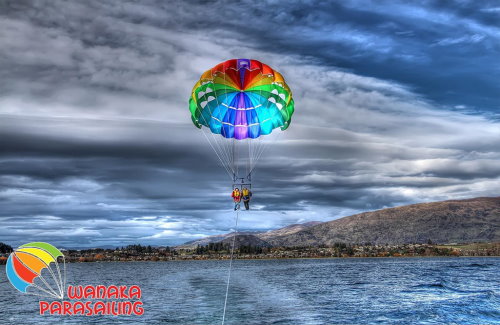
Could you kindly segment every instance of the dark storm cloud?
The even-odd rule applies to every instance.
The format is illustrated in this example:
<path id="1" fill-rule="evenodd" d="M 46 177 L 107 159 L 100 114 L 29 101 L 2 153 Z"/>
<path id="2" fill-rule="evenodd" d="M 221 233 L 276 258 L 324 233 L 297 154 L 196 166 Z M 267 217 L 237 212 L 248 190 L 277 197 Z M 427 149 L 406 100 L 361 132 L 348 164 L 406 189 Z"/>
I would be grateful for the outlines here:
<path id="1" fill-rule="evenodd" d="M 297 109 L 292 126 L 281 139 L 269 148 L 254 175 L 254 211 L 242 216 L 243 229 L 261 230 L 309 220 L 326 220 L 362 211 L 415 202 L 497 194 L 500 171 L 498 166 L 500 130 L 491 115 L 498 106 L 498 13 L 490 2 L 427 2 L 423 5 L 404 2 L 243 2 L 85 1 L 1 1 L 0 6 L 0 78 L 7 81 L 0 84 L 0 240 L 17 245 L 28 237 L 70 247 L 140 243 L 169 244 L 227 231 L 229 221 L 228 180 L 199 130 L 191 126 L 185 102 L 198 75 L 214 64 L 230 57 L 254 57 L 269 63 L 284 74 L 294 92 Z"/>
<path id="2" fill-rule="evenodd" d="M 33 45 L 13 41 L 14 47 L 4 53 L 17 73 L 27 72 L 41 80 L 67 86 L 67 83 L 95 87 L 100 90 L 134 91 L 151 96 L 167 97 L 165 89 L 155 82 L 162 71 L 171 71 L 175 62 L 169 59 L 174 53 L 185 51 L 184 45 L 169 41 L 167 34 L 178 31 L 180 39 L 186 33 L 196 33 L 226 45 L 232 37 L 248 46 L 261 50 L 302 57 L 320 65 L 345 68 L 355 73 L 393 80 L 410 85 L 418 92 L 449 107 L 495 111 L 499 105 L 496 95 L 500 90 L 496 81 L 500 75 L 500 71 L 496 62 L 500 52 L 498 32 L 498 12 L 493 10 L 495 2 L 453 2 L 429 1 L 424 4 L 390 1 L 362 2 L 353 1 L 341 2 L 269 2 L 181 2 L 145 1 L 141 5 L 121 2 L 88 2 L 84 4 L 53 1 L 10 1 L 4 6 L 3 15 L 9 19 L 6 30 L 15 36 L 27 32 L 33 32 L 30 38 L 41 37 L 48 41 L 32 49 L 40 52 L 40 57 L 25 54 L 20 56 L 14 50 Z M 56 87 L 40 90 L 33 83 L 31 91 L 46 96 L 46 90 L 55 91 Z M 3 86 L 4 90 L 17 91 L 15 81 Z"/>
<path id="3" fill-rule="evenodd" d="M 340 2 L 298 2 L 283 4 L 279 2 L 267 3 L 255 8 L 249 3 L 236 6 L 226 17 L 234 29 L 239 31 L 259 48 L 294 55 L 308 56 L 311 60 L 321 65 L 341 67 L 357 73 L 392 80 L 411 85 L 418 92 L 447 106 L 466 106 L 472 109 L 496 112 L 500 106 L 497 97 L 500 90 L 496 81 L 500 75 L 496 61 L 500 54 L 498 20 L 498 12 L 487 10 L 494 6 L 494 2 L 451 2 L 429 1 L 424 4 L 392 1 L 344 1 Z M 239 18 L 237 12 L 259 18 L 255 25 Z"/>

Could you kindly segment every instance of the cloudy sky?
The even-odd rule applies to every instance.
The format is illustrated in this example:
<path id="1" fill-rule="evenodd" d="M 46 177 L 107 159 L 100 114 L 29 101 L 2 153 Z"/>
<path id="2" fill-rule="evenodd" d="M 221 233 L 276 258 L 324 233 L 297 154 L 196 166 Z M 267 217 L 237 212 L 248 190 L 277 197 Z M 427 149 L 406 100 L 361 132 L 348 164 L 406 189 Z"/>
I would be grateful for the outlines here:
<path id="1" fill-rule="evenodd" d="M 13 246 L 38 239 L 64 247 L 89 247 L 132 244 L 173 245 L 206 235 L 225 233 L 233 226 L 229 181 L 202 133 L 191 124 L 187 103 L 192 86 L 203 71 L 229 58 L 255 58 L 282 72 L 295 95 L 296 110 L 291 126 L 267 152 L 254 173 L 254 211 L 242 213 L 240 225 L 244 230 L 264 230 L 312 220 L 325 221 L 364 211 L 419 202 L 500 195 L 500 64 L 500 7 L 489 1 L 372 1 L 283 2 L 279 1 L 207 1 L 71 1 L 49 0 L 44 1 L 0 0 L 0 240 Z"/>

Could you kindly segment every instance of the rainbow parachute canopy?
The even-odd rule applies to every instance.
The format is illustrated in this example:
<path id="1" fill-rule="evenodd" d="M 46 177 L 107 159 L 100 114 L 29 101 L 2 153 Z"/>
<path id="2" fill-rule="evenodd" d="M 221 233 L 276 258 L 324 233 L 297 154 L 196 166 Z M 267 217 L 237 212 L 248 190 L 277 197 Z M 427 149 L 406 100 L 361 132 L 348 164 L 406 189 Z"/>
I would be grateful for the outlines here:
<path id="1" fill-rule="evenodd" d="M 58 258 L 61 257 L 64 263 L 64 255 L 55 247 L 47 243 L 41 242 L 32 242 L 21 246 L 11 253 L 6 264 L 6 270 L 7 276 L 12 285 L 19 291 L 23 293 L 28 293 L 40 296 L 58 298 L 62 299 L 64 295 L 64 290 L 65 274 L 61 277 L 61 271 L 58 264 Z M 42 276 L 42 271 L 46 269 L 53 279 L 47 280 Z M 27 292 L 31 286 L 34 290 Z M 39 278 L 38 285 L 35 281 Z M 55 265 L 54 269 L 50 264 Z"/>
<path id="2" fill-rule="evenodd" d="M 281 74 L 267 65 L 256 60 L 244 59 L 232 59 L 219 64 L 202 74 L 199 81 L 194 86 L 189 103 L 192 121 L 198 128 L 207 127 L 215 134 L 219 134 L 226 138 L 233 138 L 238 140 L 258 137 L 269 134 L 278 127 L 283 131 L 289 127 L 294 110 L 294 104 L 291 91 Z"/>

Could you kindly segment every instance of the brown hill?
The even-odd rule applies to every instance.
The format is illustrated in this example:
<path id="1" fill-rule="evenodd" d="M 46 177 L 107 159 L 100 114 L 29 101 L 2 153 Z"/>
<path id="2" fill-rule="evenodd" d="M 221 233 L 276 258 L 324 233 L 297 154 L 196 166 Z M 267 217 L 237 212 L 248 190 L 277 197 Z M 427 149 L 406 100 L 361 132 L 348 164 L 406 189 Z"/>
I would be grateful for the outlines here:
<path id="1" fill-rule="evenodd" d="M 391 244 L 414 243 L 424 243 L 430 240 L 435 243 L 500 242 L 500 197 L 494 198 L 480 198 L 416 204 L 363 213 L 323 223 L 295 233 L 266 239 L 266 241 L 274 246 L 304 246 L 331 245 L 336 242 L 353 243 Z"/>
<path id="2" fill-rule="evenodd" d="M 246 246 L 267 247 L 271 247 L 271 245 L 270 244 L 254 235 L 245 234 L 241 235 L 238 234 L 235 239 L 235 248 L 239 248 L 241 246 Z M 231 236 L 221 241 L 222 243 L 232 245 L 233 240 L 233 236 L 231 234 Z"/>
<path id="3" fill-rule="evenodd" d="M 198 245 L 203 246 L 205 246 L 211 243 L 217 243 L 229 238 L 232 238 L 233 233 L 227 233 L 225 234 L 208 236 L 203 238 L 190 241 L 187 242 L 181 245 L 176 246 L 176 248 L 183 249 L 193 249 L 197 247 Z M 253 235 L 258 234 L 255 232 L 238 232 L 237 235 L 240 236 L 249 235 Z"/>
<path id="4" fill-rule="evenodd" d="M 296 233 L 303 230 L 307 229 L 311 227 L 322 223 L 323 222 L 315 221 L 310 221 L 312 222 L 308 222 L 301 224 L 294 224 L 275 230 L 255 234 L 257 237 L 265 241 L 280 236 L 284 236 Z"/>
<path id="5" fill-rule="evenodd" d="M 318 221 L 313 221 L 300 224 L 294 224 L 275 230 L 268 231 L 264 232 L 238 232 L 237 237 L 254 236 L 257 238 L 255 239 L 247 239 L 247 243 L 243 243 L 240 245 L 253 246 L 259 246 L 263 247 L 268 246 L 267 239 L 292 234 L 297 232 L 322 223 Z M 214 235 L 191 241 L 185 243 L 176 247 L 182 249 L 195 249 L 198 245 L 202 246 L 206 246 L 210 243 L 222 242 L 231 242 L 229 239 L 233 237 L 233 233 L 228 233 L 220 235 Z M 254 243 L 250 245 L 250 241 L 253 241 Z M 260 240 L 266 243 L 258 242 Z M 245 239 L 242 238 L 242 243 Z"/>

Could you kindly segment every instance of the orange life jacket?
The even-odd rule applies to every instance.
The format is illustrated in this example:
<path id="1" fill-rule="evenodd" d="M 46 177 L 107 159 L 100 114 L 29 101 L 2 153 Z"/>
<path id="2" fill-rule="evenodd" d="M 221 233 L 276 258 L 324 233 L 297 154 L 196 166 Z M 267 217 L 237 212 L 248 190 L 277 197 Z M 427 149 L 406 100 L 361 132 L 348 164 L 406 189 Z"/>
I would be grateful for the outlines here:
<path id="1" fill-rule="evenodd" d="M 239 191 L 233 190 L 232 195 L 231 195 L 235 202 L 239 202 L 241 199 L 241 192 Z"/>

